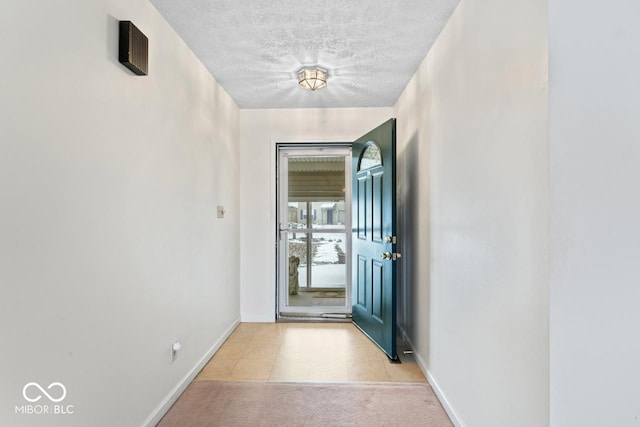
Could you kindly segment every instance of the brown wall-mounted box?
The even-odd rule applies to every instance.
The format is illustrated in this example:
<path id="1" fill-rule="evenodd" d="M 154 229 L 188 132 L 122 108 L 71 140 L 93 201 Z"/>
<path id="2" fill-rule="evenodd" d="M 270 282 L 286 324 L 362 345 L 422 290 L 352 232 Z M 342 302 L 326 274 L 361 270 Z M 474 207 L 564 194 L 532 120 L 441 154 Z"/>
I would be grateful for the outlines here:
<path id="1" fill-rule="evenodd" d="M 119 21 L 119 61 L 137 75 L 148 75 L 148 38 L 130 21 Z"/>

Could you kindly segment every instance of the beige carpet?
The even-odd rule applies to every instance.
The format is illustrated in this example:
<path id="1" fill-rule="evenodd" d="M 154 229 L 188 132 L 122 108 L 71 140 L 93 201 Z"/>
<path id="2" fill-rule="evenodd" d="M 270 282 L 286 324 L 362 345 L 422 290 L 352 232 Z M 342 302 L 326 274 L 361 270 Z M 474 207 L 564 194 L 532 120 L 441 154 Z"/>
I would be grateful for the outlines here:
<path id="1" fill-rule="evenodd" d="M 428 384 L 367 384 L 343 383 L 339 384 L 311 383 L 246 382 L 199 381 L 191 384 L 157 426 L 163 427 L 174 426 L 198 427 L 203 426 L 371 426 L 421 426 L 436 427 L 452 425 L 432 390 Z"/>

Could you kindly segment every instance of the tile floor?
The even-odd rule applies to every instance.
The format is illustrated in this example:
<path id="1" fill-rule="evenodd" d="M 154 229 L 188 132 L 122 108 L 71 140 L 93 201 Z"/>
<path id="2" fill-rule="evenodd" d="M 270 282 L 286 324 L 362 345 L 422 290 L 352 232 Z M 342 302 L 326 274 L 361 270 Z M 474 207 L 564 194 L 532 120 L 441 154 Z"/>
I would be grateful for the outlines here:
<path id="1" fill-rule="evenodd" d="M 307 381 L 330 382 L 427 382 L 412 356 L 402 354 L 402 346 L 398 345 L 402 364 L 392 364 L 384 354 L 360 331 L 350 323 L 241 323 L 194 380 L 259 381 Z"/>

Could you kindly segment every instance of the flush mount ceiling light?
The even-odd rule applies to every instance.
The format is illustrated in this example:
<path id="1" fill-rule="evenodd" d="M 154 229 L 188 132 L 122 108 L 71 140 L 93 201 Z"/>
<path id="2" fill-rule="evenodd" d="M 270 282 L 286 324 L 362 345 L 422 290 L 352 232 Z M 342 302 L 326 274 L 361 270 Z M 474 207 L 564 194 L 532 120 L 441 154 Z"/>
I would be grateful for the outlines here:
<path id="1" fill-rule="evenodd" d="M 328 74 L 327 70 L 317 66 L 313 66 L 311 67 L 305 67 L 301 69 L 297 72 L 298 80 L 299 85 L 304 89 L 314 91 L 320 89 L 325 88 L 327 84 L 327 78 Z"/>

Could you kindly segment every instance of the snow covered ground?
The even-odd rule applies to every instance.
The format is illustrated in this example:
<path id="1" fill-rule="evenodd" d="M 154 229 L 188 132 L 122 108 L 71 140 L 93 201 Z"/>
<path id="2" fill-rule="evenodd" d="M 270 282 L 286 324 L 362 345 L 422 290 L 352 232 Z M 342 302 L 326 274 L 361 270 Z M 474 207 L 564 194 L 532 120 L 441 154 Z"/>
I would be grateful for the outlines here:
<path id="1" fill-rule="evenodd" d="M 347 282 L 346 263 L 340 263 L 339 256 L 340 250 L 343 254 L 347 254 L 347 237 L 345 232 L 334 232 L 333 226 L 325 228 L 322 226 L 315 226 L 316 230 L 326 230 L 331 229 L 332 232 L 313 232 L 312 237 L 315 250 L 312 259 L 312 287 L 345 287 Z M 306 239 L 303 238 L 306 233 L 295 233 L 295 240 L 293 234 L 290 230 L 289 238 L 290 252 L 301 258 L 301 264 L 298 268 L 300 286 L 307 287 L 306 243 Z"/>
<path id="2" fill-rule="evenodd" d="M 316 251 L 313 257 L 312 262 L 313 265 L 326 264 L 334 264 L 338 263 L 338 251 L 336 248 L 336 244 L 340 245 L 340 243 L 333 239 L 329 239 L 325 237 L 326 240 L 321 240 L 317 242 Z"/>

